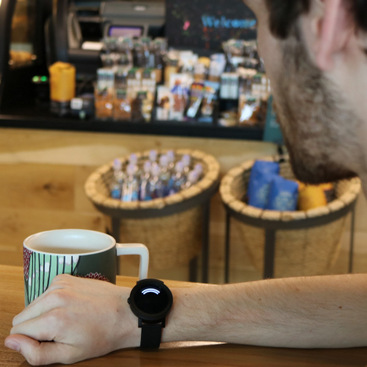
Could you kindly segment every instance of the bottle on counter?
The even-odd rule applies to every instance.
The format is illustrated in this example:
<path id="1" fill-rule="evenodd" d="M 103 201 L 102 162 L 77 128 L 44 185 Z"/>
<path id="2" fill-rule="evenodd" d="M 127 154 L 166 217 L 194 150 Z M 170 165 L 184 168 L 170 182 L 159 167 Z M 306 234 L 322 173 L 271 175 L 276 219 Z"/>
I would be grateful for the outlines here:
<path id="1" fill-rule="evenodd" d="M 182 187 L 182 189 L 187 189 L 189 188 L 198 182 L 198 173 L 194 170 L 193 170 L 189 172 L 187 179 L 185 183 Z"/>
<path id="2" fill-rule="evenodd" d="M 72 64 L 61 62 L 56 62 L 49 67 L 50 80 L 50 106 L 51 112 L 59 116 L 63 116 L 68 114 L 70 110 L 70 103 L 75 96 L 76 82 L 76 68 Z"/>
<path id="3" fill-rule="evenodd" d="M 179 69 L 179 60 L 177 59 L 167 59 L 165 66 L 164 73 L 164 82 L 167 87 L 170 87 L 171 77 L 171 75 L 178 73 Z"/>
<path id="4" fill-rule="evenodd" d="M 94 93 L 95 97 L 95 113 L 96 117 L 102 119 L 109 118 L 113 117 L 114 95 L 114 83 L 115 79 L 114 70 L 111 68 L 101 68 L 97 70 L 97 81 L 95 87 Z"/>
<path id="5" fill-rule="evenodd" d="M 124 178 L 124 174 L 122 168 L 122 163 L 120 159 L 116 158 L 113 163 L 113 175 L 112 180 L 110 186 L 110 192 L 111 198 L 121 200 Z"/>
<path id="6" fill-rule="evenodd" d="M 165 63 L 164 59 L 167 52 L 167 46 L 168 48 L 167 39 L 158 37 L 153 40 L 151 44 L 151 48 L 150 52 L 153 58 L 153 64 L 155 69 L 156 83 L 160 85 L 163 81 L 163 75 Z"/>
<path id="7" fill-rule="evenodd" d="M 162 186 L 162 196 L 164 197 L 169 195 L 170 186 L 170 174 L 168 166 L 169 163 L 167 155 L 161 155 L 160 158 L 159 162 L 160 166 L 160 179 Z"/>
<path id="8" fill-rule="evenodd" d="M 126 121 L 131 119 L 131 102 L 127 95 L 127 90 L 117 89 L 115 92 L 113 107 L 113 118 L 116 120 Z"/>
<path id="9" fill-rule="evenodd" d="M 123 189 L 122 197 L 122 201 L 127 202 L 134 202 L 139 200 L 139 181 L 136 174 L 137 172 L 137 166 L 133 165 L 134 164 L 130 164 L 127 166 L 126 173 L 126 178 L 124 182 Z"/>
<path id="10" fill-rule="evenodd" d="M 131 120 L 131 101 L 128 97 L 127 88 L 127 82 L 126 80 L 127 76 L 125 70 L 121 68 L 116 71 L 115 78 L 114 98 L 113 105 L 113 118 L 116 120 Z"/>
<path id="11" fill-rule="evenodd" d="M 197 163 L 196 165 L 195 163 L 194 170 L 195 171 L 196 171 L 198 175 L 198 179 L 200 180 L 202 178 L 203 174 L 203 167 L 201 163 Z"/>
<path id="12" fill-rule="evenodd" d="M 151 195 L 152 199 L 161 198 L 163 197 L 162 183 L 160 179 L 160 168 L 158 164 L 157 163 L 153 163 L 151 171 L 151 177 L 149 181 Z"/>
<path id="13" fill-rule="evenodd" d="M 184 185 L 186 181 L 186 178 L 184 174 L 184 165 L 182 161 L 180 161 L 176 163 L 175 168 L 175 172 L 172 178 L 172 186 L 170 190 L 170 195 L 177 193 L 181 190 Z"/>
<path id="14" fill-rule="evenodd" d="M 137 97 L 137 93 L 141 90 L 141 70 L 135 67 L 128 71 L 126 82 L 127 86 L 127 94 L 130 99 L 133 100 Z"/>
<path id="15" fill-rule="evenodd" d="M 141 39 L 139 40 L 135 40 L 133 50 L 133 63 L 135 67 L 141 68 L 145 68 L 147 65 L 148 60 L 147 58 L 146 49 L 146 45 Z"/>
<path id="16" fill-rule="evenodd" d="M 142 121 L 148 122 L 151 120 L 152 110 L 153 106 L 151 101 L 148 99 L 148 95 L 146 91 L 139 91 L 137 94 L 136 98 L 132 101 L 132 111 L 131 115 L 132 121 L 137 122 L 144 122 Z"/>
<path id="17" fill-rule="evenodd" d="M 134 167 L 134 174 L 137 179 L 140 180 L 141 171 L 141 167 L 139 165 L 139 159 L 137 154 L 135 153 L 131 153 L 129 157 L 129 158 L 128 162 L 127 167 L 130 165 Z"/>
<path id="18" fill-rule="evenodd" d="M 154 150 L 150 150 L 149 155 L 149 160 L 151 163 L 152 164 L 157 162 L 158 153 L 157 150 L 153 149 Z"/>
<path id="19" fill-rule="evenodd" d="M 132 165 L 137 166 L 138 164 L 138 158 L 137 154 L 133 153 L 131 153 L 129 157 L 129 164 Z"/>
<path id="20" fill-rule="evenodd" d="M 187 177 L 190 171 L 191 158 L 189 154 L 184 154 L 186 155 L 183 155 L 181 160 L 183 164 L 184 168 L 184 173 Z"/>
<path id="21" fill-rule="evenodd" d="M 152 164 L 149 160 L 144 162 L 143 169 L 141 176 L 140 183 L 139 197 L 140 201 L 147 201 L 152 200 L 151 190 L 150 189 L 150 184 L 151 172 Z"/>
<path id="22" fill-rule="evenodd" d="M 168 169 L 172 175 L 174 174 L 175 164 L 175 154 L 173 150 L 168 150 L 166 156 L 167 154 L 168 164 Z"/>

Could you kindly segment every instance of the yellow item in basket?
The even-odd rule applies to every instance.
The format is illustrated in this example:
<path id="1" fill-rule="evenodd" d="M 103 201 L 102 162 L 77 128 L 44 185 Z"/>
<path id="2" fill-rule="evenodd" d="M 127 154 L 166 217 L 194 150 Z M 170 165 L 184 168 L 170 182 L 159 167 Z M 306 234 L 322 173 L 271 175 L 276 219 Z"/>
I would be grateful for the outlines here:
<path id="1" fill-rule="evenodd" d="M 299 190 L 298 206 L 299 210 L 305 211 L 311 209 L 327 205 L 327 201 L 323 187 L 320 185 L 314 186 L 316 185 L 306 185 Z"/>

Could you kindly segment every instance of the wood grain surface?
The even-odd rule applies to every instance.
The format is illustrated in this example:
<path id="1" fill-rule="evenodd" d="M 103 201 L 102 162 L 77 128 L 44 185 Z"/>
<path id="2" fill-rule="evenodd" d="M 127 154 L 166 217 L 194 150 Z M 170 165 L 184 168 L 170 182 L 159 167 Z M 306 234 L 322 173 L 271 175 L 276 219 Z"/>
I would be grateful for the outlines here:
<path id="1" fill-rule="evenodd" d="M 317 367 L 354 366 L 363 367 L 367 366 L 367 348 L 340 349 L 330 350 L 322 349 L 316 350 L 277 348 L 267 348 L 214 343 L 193 343 L 165 343 L 160 350 L 151 352 L 141 351 L 137 349 L 120 350 L 103 357 L 85 361 L 76 365 L 80 367 L 122 366 L 137 367 L 155 367 L 162 366 L 177 367 L 224 366 L 228 367 L 241 366 L 250 366 L 254 367 L 261 366 L 272 367 L 279 366 L 293 366 L 297 367 L 310 366 Z M 28 366 L 22 356 L 4 347 L 4 340 L 10 329 L 13 316 L 22 310 L 24 306 L 23 279 L 22 267 L 0 265 L 0 367 Z M 136 278 L 118 276 L 117 285 L 131 287 L 136 282 Z M 170 287 L 190 287 L 196 285 L 191 283 L 172 281 L 166 281 Z"/>

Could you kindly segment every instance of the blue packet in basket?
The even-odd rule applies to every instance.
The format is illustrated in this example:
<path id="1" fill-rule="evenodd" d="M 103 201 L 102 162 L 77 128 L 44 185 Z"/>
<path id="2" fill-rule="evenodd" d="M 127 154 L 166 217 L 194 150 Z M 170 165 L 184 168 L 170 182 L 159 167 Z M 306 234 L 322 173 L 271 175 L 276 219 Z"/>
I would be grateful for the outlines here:
<path id="1" fill-rule="evenodd" d="M 265 209 L 267 205 L 270 187 L 272 181 L 274 176 L 278 175 L 280 170 L 279 163 L 275 162 L 268 161 L 256 160 L 251 170 L 247 191 L 248 199 L 248 204 L 258 208 Z"/>
<path id="2" fill-rule="evenodd" d="M 266 209 L 270 210 L 285 211 L 294 211 L 297 209 L 298 195 L 298 183 L 294 181 L 286 179 L 280 176 L 275 176 L 272 181 L 270 187 L 268 202 Z"/>

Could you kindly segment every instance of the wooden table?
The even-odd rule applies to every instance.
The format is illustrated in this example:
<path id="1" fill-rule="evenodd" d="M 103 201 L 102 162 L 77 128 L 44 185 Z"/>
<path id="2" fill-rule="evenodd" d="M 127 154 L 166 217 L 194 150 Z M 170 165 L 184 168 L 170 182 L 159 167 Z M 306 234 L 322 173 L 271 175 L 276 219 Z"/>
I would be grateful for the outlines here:
<path id="1" fill-rule="evenodd" d="M 150 366 L 189 367 L 212 366 L 264 366 L 268 367 L 277 366 L 295 366 L 299 367 L 306 366 L 326 366 L 330 367 L 341 366 L 354 366 L 367 367 L 367 348 L 324 350 L 303 350 L 295 349 L 254 347 L 215 343 L 169 343 L 164 345 L 159 351 L 148 352 L 132 349 L 117 351 L 106 356 L 78 363 L 77 366 L 94 366 L 98 367 L 105 366 L 127 366 L 131 367 Z M 18 267 L 0 265 L 0 366 L 8 367 L 19 366 L 28 366 L 23 357 L 19 354 L 4 347 L 4 340 L 10 329 L 13 316 L 22 310 L 24 303 L 22 268 Z M 137 279 L 125 277 L 118 277 L 117 282 L 120 285 L 132 286 Z M 166 283 L 172 287 L 177 286 L 195 286 L 189 283 L 171 281 Z"/>

